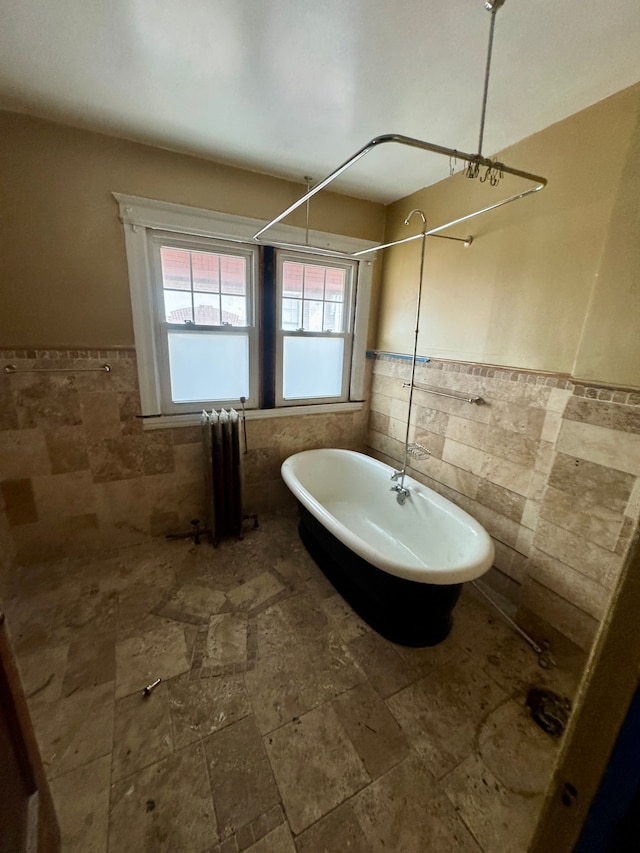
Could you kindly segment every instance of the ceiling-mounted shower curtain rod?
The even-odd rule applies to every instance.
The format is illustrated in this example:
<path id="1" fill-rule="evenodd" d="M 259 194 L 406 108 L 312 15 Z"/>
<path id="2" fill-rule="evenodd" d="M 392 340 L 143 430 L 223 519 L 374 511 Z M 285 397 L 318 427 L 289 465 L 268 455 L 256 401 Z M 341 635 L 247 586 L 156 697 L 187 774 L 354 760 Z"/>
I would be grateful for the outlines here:
<path id="1" fill-rule="evenodd" d="M 277 224 L 340 176 L 358 161 L 375 148 L 387 143 L 394 143 L 424 150 L 447 157 L 451 160 L 462 160 L 478 168 L 485 167 L 488 173 L 493 170 L 534 182 L 533 187 L 466 215 L 424 232 L 426 236 L 430 236 L 511 202 L 527 196 L 544 188 L 548 181 L 543 177 L 514 168 L 498 161 L 489 159 L 479 154 L 470 154 L 399 134 L 384 134 L 374 138 L 280 214 L 253 235 L 255 242 L 267 231 Z M 411 237 L 355 253 L 353 257 L 421 238 L 424 234 L 420 233 Z M 301 244 L 295 244 L 297 248 L 308 248 Z"/>

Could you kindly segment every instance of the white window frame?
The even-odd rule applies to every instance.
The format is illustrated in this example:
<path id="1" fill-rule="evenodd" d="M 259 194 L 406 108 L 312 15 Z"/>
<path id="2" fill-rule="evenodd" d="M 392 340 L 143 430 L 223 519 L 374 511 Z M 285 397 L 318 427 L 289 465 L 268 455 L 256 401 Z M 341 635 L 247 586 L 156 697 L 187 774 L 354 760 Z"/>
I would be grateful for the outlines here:
<path id="1" fill-rule="evenodd" d="M 245 408 L 257 408 L 259 404 L 258 365 L 259 306 L 256 297 L 256 285 L 258 270 L 258 248 L 223 242 L 210 237 L 198 237 L 153 230 L 147 234 L 152 277 L 155 283 L 154 291 L 155 313 L 154 335 L 158 343 L 159 377 L 162 411 L 168 414 L 176 414 L 193 411 L 195 406 L 206 409 L 237 406 L 238 399 L 216 399 L 179 403 L 173 402 L 171 390 L 168 338 L 170 332 L 177 331 L 192 335 L 214 333 L 246 335 L 249 349 L 249 392 L 245 401 Z M 247 326 L 239 327 L 197 325 L 193 327 L 168 323 L 165 318 L 160 250 L 162 246 L 180 248 L 192 251 L 226 253 L 243 256 L 247 264 L 247 295 L 248 309 Z"/>
<path id="2" fill-rule="evenodd" d="M 157 327 L 157 303 L 150 236 L 157 231 L 169 232 L 177 238 L 181 235 L 199 238 L 213 238 L 229 244 L 237 243 L 245 246 L 257 246 L 251 236 L 264 224 L 261 220 L 113 192 L 124 229 L 142 412 L 145 429 L 162 428 L 199 423 L 200 414 L 196 412 L 184 413 L 170 412 L 163 403 L 162 386 L 164 371 L 161 341 Z M 287 404 L 274 409 L 254 409 L 247 412 L 248 419 L 306 413 L 354 410 L 361 408 L 365 389 L 365 366 L 374 255 L 370 259 L 358 261 L 357 291 L 354 312 L 348 402 L 314 404 L 306 400 L 300 405 Z M 306 240 L 331 252 L 350 254 L 377 246 L 376 242 L 310 230 L 279 224 L 272 229 L 271 238 L 272 243 L 302 243 Z"/>
<path id="3" fill-rule="evenodd" d="M 354 260 L 339 260 L 301 252 L 276 249 L 276 292 L 277 296 L 276 321 L 276 381 L 275 398 L 276 406 L 289 406 L 319 402 L 330 403 L 346 402 L 349 398 L 349 382 L 352 365 L 352 354 L 354 311 L 358 272 L 358 262 Z M 284 367 L 284 342 L 286 337 L 327 338 L 327 332 L 313 332 L 306 330 L 284 330 L 282 321 L 283 299 L 283 265 L 287 262 L 293 262 L 345 269 L 344 331 L 340 332 L 331 331 L 331 337 L 340 338 L 344 341 L 341 394 L 332 397 L 312 398 L 307 397 L 297 398 L 284 398 L 283 393 Z"/>

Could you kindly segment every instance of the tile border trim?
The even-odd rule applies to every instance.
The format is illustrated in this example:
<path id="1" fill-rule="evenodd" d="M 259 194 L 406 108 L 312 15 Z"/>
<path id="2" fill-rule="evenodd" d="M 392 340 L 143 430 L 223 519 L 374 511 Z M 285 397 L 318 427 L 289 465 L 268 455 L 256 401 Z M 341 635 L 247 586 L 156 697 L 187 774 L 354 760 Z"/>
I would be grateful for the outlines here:
<path id="1" fill-rule="evenodd" d="M 631 388 L 589 382 L 573 378 L 566 374 L 543 372 L 503 367 L 479 363 L 461 362 L 420 357 L 416 359 L 428 370 L 436 370 L 444 372 L 478 376 L 506 381 L 550 387 L 573 391 L 573 395 L 590 399 L 636 406 L 640 406 L 640 390 Z M 373 360 L 393 362 L 402 361 L 410 361 L 411 357 L 406 355 L 376 351 L 369 351 L 366 356 Z"/>

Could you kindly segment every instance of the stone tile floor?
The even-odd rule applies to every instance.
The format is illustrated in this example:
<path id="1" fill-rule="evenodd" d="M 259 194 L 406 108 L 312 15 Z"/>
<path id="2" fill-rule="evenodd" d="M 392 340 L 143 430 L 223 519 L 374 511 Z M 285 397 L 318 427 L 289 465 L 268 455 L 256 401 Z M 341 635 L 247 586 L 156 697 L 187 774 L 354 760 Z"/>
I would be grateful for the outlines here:
<path id="1" fill-rule="evenodd" d="M 575 693 L 584 656 L 570 644 L 554 650 L 559 667 L 541 670 L 534 653 L 469 586 L 464 588 L 450 638 L 432 649 L 412 649 L 393 645 L 371 631 L 342 600 L 307 555 L 298 539 L 294 515 L 285 513 L 262 517 L 260 528 L 217 548 L 188 541 L 157 540 L 98 559 L 65 561 L 24 570 L 7 607 L 8 622 L 59 817 L 66 853 L 126 853 L 136 851 L 183 853 L 314 853 L 352 851 L 524 853 L 533 830 L 558 744 L 530 720 L 523 701 L 530 685 L 548 686 L 567 697 Z M 144 699 L 142 689 L 160 676 L 162 682 Z"/>

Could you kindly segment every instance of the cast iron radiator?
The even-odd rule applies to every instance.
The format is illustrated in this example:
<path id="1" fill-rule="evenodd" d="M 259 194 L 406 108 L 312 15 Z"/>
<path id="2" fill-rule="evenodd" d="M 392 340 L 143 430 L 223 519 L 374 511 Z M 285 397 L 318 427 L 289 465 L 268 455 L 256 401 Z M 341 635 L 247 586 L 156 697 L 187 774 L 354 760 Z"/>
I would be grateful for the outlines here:
<path id="1" fill-rule="evenodd" d="M 242 467 L 241 463 L 239 417 L 237 412 L 233 409 L 228 412 L 223 409 L 218 413 L 214 409 L 210 414 L 203 411 L 202 418 L 202 434 L 204 458 L 208 525 L 214 546 L 226 537 L 241 537 L 243 519 L 242 510 Z"/>

